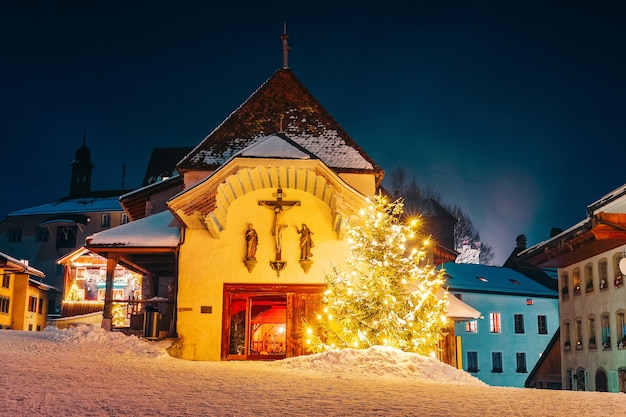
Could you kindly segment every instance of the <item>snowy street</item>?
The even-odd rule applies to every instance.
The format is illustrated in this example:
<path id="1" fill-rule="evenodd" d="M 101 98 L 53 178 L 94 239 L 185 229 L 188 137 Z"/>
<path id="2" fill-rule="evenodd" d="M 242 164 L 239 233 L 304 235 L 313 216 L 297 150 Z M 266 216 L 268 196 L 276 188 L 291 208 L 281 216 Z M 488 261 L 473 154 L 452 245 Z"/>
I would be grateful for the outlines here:
<path id="1" fill-rule="evenodd" d="M 131 336 L 107 332 L 92 326 L 79 326 L 73 329 L 38 332 L 0 331 L 0 358 L 3 368 L 0 378 L 0 388 L 3 394 L 0 400 L 0 414 L 15 416 L 414 416 L 623 416 L 626 409 L 626 394 L 536 390 L 490 387 L 467 374 L 431 359 L 384 348 L 314 355 L 273 362 L 192 362 L 169 357 L 165 350 L 172 341 L 151 342 Z"/>

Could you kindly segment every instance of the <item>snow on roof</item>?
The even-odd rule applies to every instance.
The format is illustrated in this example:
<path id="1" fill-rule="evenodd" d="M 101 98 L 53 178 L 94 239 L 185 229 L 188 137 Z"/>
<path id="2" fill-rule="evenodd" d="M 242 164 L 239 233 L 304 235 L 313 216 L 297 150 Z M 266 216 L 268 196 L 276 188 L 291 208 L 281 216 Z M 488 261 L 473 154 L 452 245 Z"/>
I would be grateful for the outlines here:
<path id="1" fill-rule="evenodd" d="M 48 203 L 12 212 L 8 216 L 43 215 L 69 213 L 107 212 L 123 211 L 122 207 L 119 201 L 119 196 L 104 198 L 92 198 L 94 197 L 62 200 L 58 200 Z"/>
<path id="2" fill-rule="evenodd" d="M 180 224 L 168 210 L 128 223 L 106 230 L 94 234 L 86 238 L 87 246 L 143 247 L 175 247 L 179 245 L 180 241 Z"/>
<path id="3" fill-rule="evenodd" d="M 276 158 L 301 159 L 311 159 L 312 155 L 287 138 L 275 134 L 264 137 L 245 148 L 234 156 L 251 157 Z"/>
<path id="4" fill-rule="evenodd" d="M 477 319 L 481 316 L 480 312 L 453 295 L 448 294 L 447 298 L 448 304 L 447 313 L 447 317 L 454 320 L 459 321 Z M 444 291 L 440 289 L 437 295 L 440 297 L 440 292 Z"/>
<path id="5" fill-rule="evenodd" d="M 304 149 L 314 154 L 332 169 L 371 172 L 375 174 L 382 174 L 382 170 L 347 133 L 295 76 L 291 70 L 284 68 L 279 70 L 258 89 L 238 108 L 234 111 L 178 164 L 179 171 L 198 170 L 214 170 L 247 146 L 256 142 L 261 138 L 276 132 L 283 132 Z"/>
<path id="6" fill-rule="evenodd" d="M 5 268 L 9 268 L 13 269 L 22 270 L 19 272 L 25 272 L 31 275 L 38 276 L 36 277 L 44 278 L 45 274 L 41 271 L 29 266 L 28 261 L 24 260 L 18 260 L 14 258 L 7 254 L 0 252 L 0 258 L 4 264 L 6 264 Z"/>
<path id="7" fill-rule="evenodd" d="M 470 290 L 474 292 L 496 293 L 500 293 L 516 295 L 529 295 L 549 297 L 557 297 L 557 292 L 546 287 L 524 275 L 510 268 L 477 264 L 458 264 L 453 262 L 449 262 L 442 265 L 447 275 L 447 284 L 451 291 L 460 290 Z"/>
<path id="8" fill-rule="evenodd" d="M 567 229 L 553 236 L 546 240 L 540 242 L 532 246 L 525 249 L 518 253 L 518 257 L 524 254 L 529 253 L 537 249 L 542 246 L 547 244 L 552 241 L 560 239 L 560 238 L 573 232 L 573 231 L 582 227 L 586 224 L 591 220 L 588 218 L 581 221 Z"/>

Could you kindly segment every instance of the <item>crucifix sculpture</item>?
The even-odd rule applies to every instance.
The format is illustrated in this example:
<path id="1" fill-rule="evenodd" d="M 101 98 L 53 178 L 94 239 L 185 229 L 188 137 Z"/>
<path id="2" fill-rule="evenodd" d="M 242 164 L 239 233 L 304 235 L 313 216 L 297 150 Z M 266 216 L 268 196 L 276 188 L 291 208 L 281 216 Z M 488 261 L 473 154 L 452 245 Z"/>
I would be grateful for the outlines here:
<path id="1" fill-rule="evenodd" d="M 276 200 L 260 200 L 258 204 L 272 209 L 275 215 L 274 220 L 274 227 L 272 233 L 275 239 L 275 261 L 270 261 L 270 265 L 279 277 L 281 271 L 286 265 L 286 261 L 282 261 L 281 257 L 282 251 L 282 229 L 288 226 L 282 223 L 282 216 L 284 211 L 296 206 L 300 206 L 301 202 L 297 200 L 290 201 L 286 200 L 283 200 L 283 193 L 282 188 L 278 188 L 276 194 Z"/>

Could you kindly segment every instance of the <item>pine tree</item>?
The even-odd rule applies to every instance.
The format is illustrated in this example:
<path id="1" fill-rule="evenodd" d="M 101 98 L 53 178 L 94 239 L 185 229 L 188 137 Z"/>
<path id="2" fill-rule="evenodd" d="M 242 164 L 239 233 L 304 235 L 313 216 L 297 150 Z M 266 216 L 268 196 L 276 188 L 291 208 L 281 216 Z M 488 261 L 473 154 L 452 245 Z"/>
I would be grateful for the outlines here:
<path id="1" fill-rule="evenodd" d="M 327 289 L 324 295 L 322 312 L 317 316 L 318 321 L 307 329 L 307 342 L 311 351 L 318 352 L 334 349 L 351 348 L 366 348 L 376 345 L 388 346 L 425 355 L 433 353 L 441 337 L 446 323 L 447 301 L 445 292 L 442 298 L 437 297 L 437 293 L 443 282 L 443 271 L 426 262 L 427 244 L 420 232 L 420 219 L 414 219 L 404 225 L 399 221 L 403 208 L 402 199 L 390 203 L 382 196 L 378 195 L 365 209 L 361 210 L 359 225 L 349 229 L 347 233 L 352 256 L 347 262 L 347 272 L 334 267 L 332 273 L 326 275 Z"/>
<path id="2" fill-rule="evenodd" d="M 69 290 L 65 301 L 82 301 L 83 299 L 82 293 L 80 291 L 76 283 L 73 283 Z"/>

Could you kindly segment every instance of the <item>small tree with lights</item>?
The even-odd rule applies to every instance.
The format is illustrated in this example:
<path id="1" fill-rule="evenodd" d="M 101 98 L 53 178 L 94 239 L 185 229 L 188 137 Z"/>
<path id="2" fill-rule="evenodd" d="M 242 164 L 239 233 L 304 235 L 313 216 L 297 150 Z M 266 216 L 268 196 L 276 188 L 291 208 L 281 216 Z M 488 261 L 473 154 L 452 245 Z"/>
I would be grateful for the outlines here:
<path id="1" fill-rule="evenodd" d="M 421 219 L 413 219 L 406 222 L 400 222 L 404 204 L 401 199 L 391 202 L 378 194 L 371 203 L 359 213 L 360 219 L 357 226 L 350 228 L 347 233 L 352 256 L 347 262 L 347 271 L 334 267 L 331 273 L 326 275 L 327 288 L 323 298 L 323 309 L 317 317 L 317 323 L 309 323 L 306 340 L 310 351 L 315 352 L 346 348 L 367 348 L 375 345 L 390 346 L 404 351 L 427 355 L 434 353 L 446 324 L 447 302 L 445 290 L 442 297 L 436 296 L 443 283 L 443 270 L 438 270 L 426 260 L 428 243 L 421 231 Z"/>

